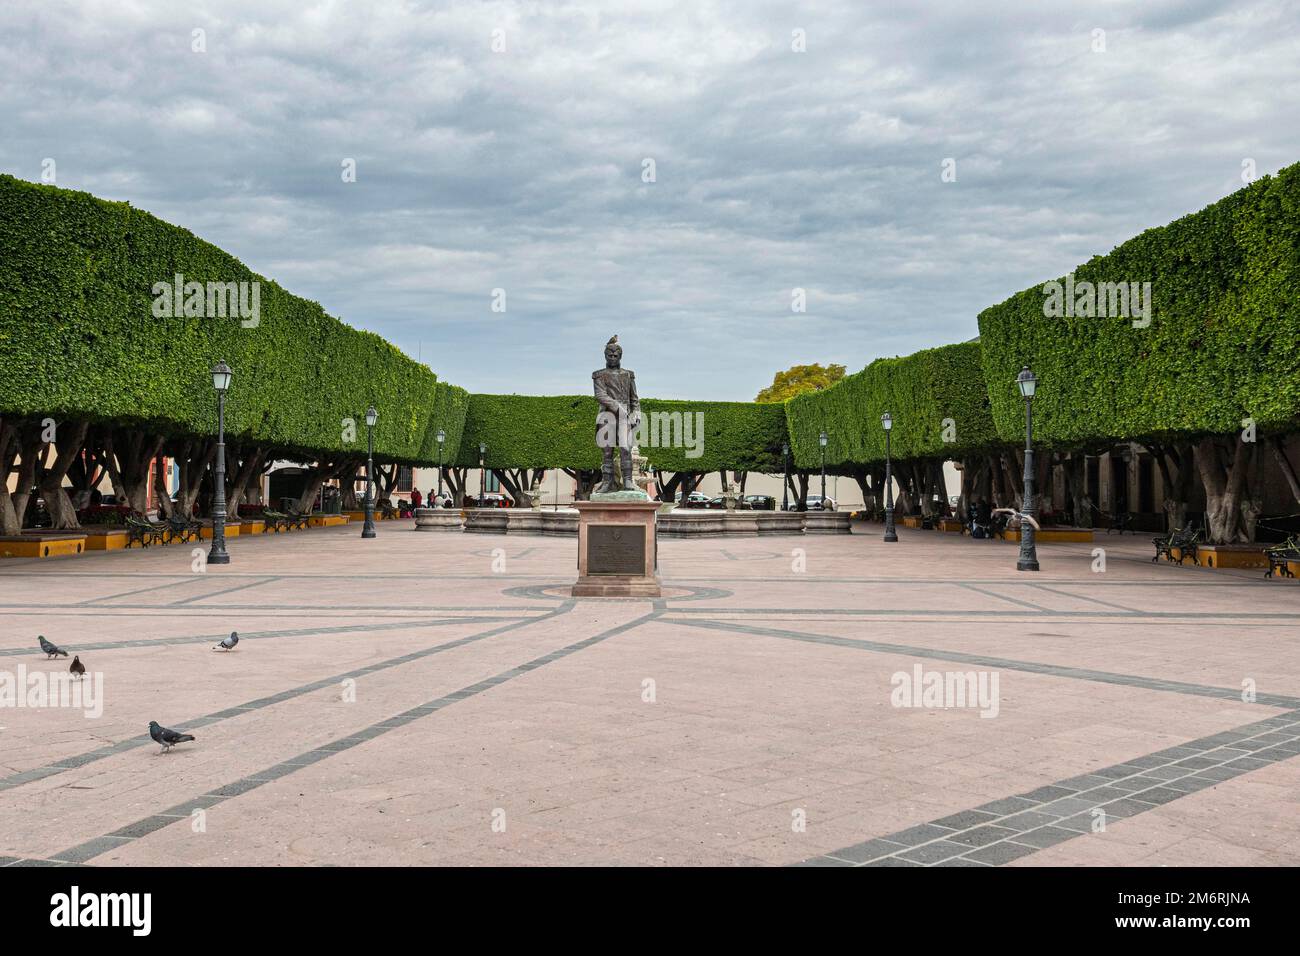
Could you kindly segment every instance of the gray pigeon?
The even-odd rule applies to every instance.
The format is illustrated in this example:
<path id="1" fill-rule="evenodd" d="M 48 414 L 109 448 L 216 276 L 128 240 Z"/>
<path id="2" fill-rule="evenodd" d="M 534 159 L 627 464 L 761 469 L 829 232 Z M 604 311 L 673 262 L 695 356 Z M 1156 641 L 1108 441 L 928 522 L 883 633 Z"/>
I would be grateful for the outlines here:
<path id="1" fill-rule="evenodd" d="M 166 753 L 171 747 L 183 742 L 196 740 L 194 736 L 159 726 L 158 721 L 150 721 L 149 730 L 151 738 L 162 745 L 161 753 Z"/>
<path id="2" fill-rule="evenodd" d="M 38 640 L 42 651 L 47 654 L 47 660 L 56 656 L 68 657 L 67 652 L 61 649 L 47 640 L 43 635 L 38 635 Z"/>
<path id="3" fill-rule="evenodd" d="M 86 670 L 84 666 L 80 661 L 79 656 L 74 656 L 74 659 L 69 668 L 70 673 L 76 678 L 81 679 L 84 675 Z"/>
<path id="4" fill-rule="evenodd" d="M 225 638 L 216 646 L 212 649 L 223 649 L 227 651 L 231 650 L 238 644 L 239 640 L 237 632 L 232 632 L 229 637 Z"/>

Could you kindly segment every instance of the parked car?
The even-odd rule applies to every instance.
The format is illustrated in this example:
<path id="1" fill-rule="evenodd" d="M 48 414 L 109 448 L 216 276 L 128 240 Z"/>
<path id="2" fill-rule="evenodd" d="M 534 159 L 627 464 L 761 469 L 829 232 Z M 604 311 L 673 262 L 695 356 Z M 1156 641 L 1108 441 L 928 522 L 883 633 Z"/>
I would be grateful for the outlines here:
<path id="1" fill-rule="evenodd" d="M 824 504 L 821 495 L 815 495 L 809 494 L 806 500 L 806 507 L 808 511 L 836 510 L 837 506 L 833 498 L 827 497 Z M 791 500 L 789 510 L 794 511 L 798 510 L 798 504 L 797 500 Z"/>
<path id="2" fill-rule="evenodd" d="M 745 495 L 741 506 L 750 510 L 776 510 L 777 504 L 776 499 L 772 496 L 755 494 Z"/>
<path id="3" fill-rule="evenodd" d="M 708 507 L 711 497 L 701 492 L 696 491 L 690 493 L 684 506 L 687 508 L 703 508 Z M 679 492 L 675 499 L 679 506 L 682 504 L 682 497 Z"/>

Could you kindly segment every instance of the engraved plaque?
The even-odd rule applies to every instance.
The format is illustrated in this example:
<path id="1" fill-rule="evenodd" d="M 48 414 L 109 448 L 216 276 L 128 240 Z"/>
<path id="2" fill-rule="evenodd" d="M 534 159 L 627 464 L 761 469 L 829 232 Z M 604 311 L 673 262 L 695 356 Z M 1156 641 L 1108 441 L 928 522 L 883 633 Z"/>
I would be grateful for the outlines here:
<path id="1" fill-rule="evenodd" d="M 641 576 L 645 574 L 645 528 L 640 525 L 591 524 L 587 530 L 587 575 L 605 574 Z"/>

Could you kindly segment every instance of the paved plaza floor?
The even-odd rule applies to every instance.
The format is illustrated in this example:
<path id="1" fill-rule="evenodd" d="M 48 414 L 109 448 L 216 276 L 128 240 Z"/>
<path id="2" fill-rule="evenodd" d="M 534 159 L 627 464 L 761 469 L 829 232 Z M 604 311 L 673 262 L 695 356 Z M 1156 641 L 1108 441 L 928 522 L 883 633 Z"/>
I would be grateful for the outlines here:
<path id="1" fill-rule="evenodd" d="M 1095 545 L 1041 545 L 1041 574 L 1017 573 L 1015 545 L 900 528 L 898 544 L 882 543 L 879 526 L 856 526 L 853 536 L 660 541 L 662 600 L 569 599 L 577 565 L 574 539 L 413 532 L 410 522 L 385 522 L 370 542 L 354 527 L 231 540 L 232 565 L 194 573 L 190 546 L 0 564 L 0 672 L 66 670 L 38 651 L 38 633 L 71 651 L 104 683 L 102 717 L 68 707 L 0 707 L 0 864 L 59 861 L 118 866 L 618 864 L 641 865 L 1297 865 L 1300 843 L 1300 581 L 1265 581 L 1260 573 L 1152 565 L 1149 537 L 1099 535 Z M 146 733 L 150 719 L 198 738 L 162 755 Z M 211 648 L 233 629 L 242 639 L 233 653 Z"/>

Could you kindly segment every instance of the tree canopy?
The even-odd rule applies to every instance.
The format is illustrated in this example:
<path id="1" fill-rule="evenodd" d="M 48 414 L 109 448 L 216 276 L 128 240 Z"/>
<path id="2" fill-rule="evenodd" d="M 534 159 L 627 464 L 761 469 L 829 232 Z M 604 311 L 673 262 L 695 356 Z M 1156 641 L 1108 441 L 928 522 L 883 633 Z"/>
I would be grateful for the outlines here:
<path id="1" fill-rule="evenodd" d="M 759 392 L 754 401 L 760 403 L 780 403 L 799 395 L 827 388 L 844 377 L 846 369 L 844 365 L 832 364 L 825 366 L 818 364 L 797 365 L 775 374 L 772 384 Z"/>

